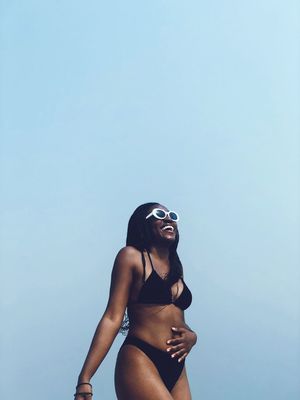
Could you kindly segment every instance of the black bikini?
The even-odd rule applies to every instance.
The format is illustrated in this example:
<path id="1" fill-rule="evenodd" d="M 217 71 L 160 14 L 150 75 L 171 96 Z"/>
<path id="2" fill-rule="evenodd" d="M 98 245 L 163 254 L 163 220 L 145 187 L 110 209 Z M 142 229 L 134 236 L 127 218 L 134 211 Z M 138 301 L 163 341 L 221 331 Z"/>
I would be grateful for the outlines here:
<path id="1" fill-rule="evenodd" d="M 181 277 L 183 288 L 181 293 L 177 298 L 173 298 L 171 289 L 173 285 L 179 279 L 173 280 L 162 278 L 155 270 L 149 252 L 148 256 L 151 264 L 152 270 L 148 278 L 145 280 L 145 260 L 142 252 L 143 269 L 143 285 L 141 289 L 136 303 L 143 304 L 157 304 L 166 305 L 173 304 L 183 310 L 187 309 L 191 303 L 192 299 L 192 294 Z M 177 358 L 171 358 L 170 354 L 153 346 L 146 342 L 134 336 L 127 336 L 122 346 L 128 344 L 136 346 L 141 350 L 149 357 L 156 367 L 162 379 L 169 391 L 172 390 L 181 374 L 184 367 L 184 360 L 179 363 Z"/>
<path id="2" fill-rule="evenodd" d="M 146 281 L 145 278 L 145 261 L 142 254 L 143 267 L 144 267 L 143 281 L 144 283 L 140 291 L 138 296 L 137 303 L 146 304 L 160 304 L 162 305 L 173 304 L 183 310 L 187 309 L 191 303 L 192 299 L 192 296 L 190 291 L 184 282 L 182 278 L 180 278 L 182 281 L 184 286 L 182 291 L 178 298 L 174 299 L 173 298 L 171 289 L 173 285 L 178 279 L 177 277 L 175 282 L 166 278 L 162 278 L 156 271 L 153 265 L 151 257 L 148 252 L 148 256 L 151 264 L 152 271 Z"/>
<path id="3" fill-rule="evenodd" d="M 134 336 L 127 336 L 125 340 L 122 345 L 122 347 L 127 344 L 132 345 L 138 348 L 146 354 L 153 363 L 157 369 L 159 373 L 162 380 L 169 391 L 171 392 L 181 374 L 184 367 L 185 362 L 184 360 L 179 363 L 177 358 L 171 358 L 170 354 L 165 351 L 161 350 L 138 338 Z"/>

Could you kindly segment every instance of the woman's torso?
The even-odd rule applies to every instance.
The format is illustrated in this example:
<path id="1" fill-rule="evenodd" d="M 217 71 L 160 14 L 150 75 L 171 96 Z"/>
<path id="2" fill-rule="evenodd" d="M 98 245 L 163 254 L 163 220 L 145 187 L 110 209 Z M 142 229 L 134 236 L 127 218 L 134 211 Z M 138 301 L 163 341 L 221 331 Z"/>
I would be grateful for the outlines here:
<path id="1" fill-rule="evenodd" d="M 169 281 L 166 277 L 162 278 L 153 264 L 150 253 L 143 253 L 141 259 L 141 265 L 138 265 L 138 269 L 131 292 L 128 306 L 129 330 L 128 335 L 136 336 L 158 348 L 165 350 L 167 346 L 166 341 L 175 335 L 170 328 L 186 326 L 184 320 L 184 310 L 190 305 L 192 298 L 191 293 L 182 278 L 177 279 L 173 282 Z"/>

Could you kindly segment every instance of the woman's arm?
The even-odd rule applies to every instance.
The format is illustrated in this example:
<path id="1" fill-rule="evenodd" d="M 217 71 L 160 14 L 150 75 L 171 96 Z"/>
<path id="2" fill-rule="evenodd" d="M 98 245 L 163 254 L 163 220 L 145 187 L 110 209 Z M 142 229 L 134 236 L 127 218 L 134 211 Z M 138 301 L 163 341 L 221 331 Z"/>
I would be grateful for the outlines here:
<path id="1" fill-rule="evenodd" d="M 133 273 L 137 252 L 135 248 L 127 246 L 120 250 L 115 260 L 112 272 L 109 299 L 106 309 L 97 327 L 85 361 L 83 365 L 82 369 L 78 378 L 78 384 L 85 382 L 89 382 L 108 352 L 118 332 L 122 322 L 129 296 L 131 286 L 133 279 Z M 77 392 L 87 391 L 91 391 L 89 386 L 82 385 L 77 390 Z"/>

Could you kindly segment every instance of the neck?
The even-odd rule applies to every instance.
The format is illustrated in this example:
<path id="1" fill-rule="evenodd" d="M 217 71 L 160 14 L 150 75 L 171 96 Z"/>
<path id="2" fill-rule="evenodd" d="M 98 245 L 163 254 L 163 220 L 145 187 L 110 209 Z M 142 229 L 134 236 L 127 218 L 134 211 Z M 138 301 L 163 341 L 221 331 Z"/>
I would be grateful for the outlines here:
<path id="1" fill-rule="evenodd" d="M 152 254 L 157 258 L 161 259 L 162 260 L 166 260 L 166 262 L 169 258 L 169 248 L 165 246 L 161 246 L 156 244 L 156 245 L 151 246 L 150 249 L 151 254 Z"/>

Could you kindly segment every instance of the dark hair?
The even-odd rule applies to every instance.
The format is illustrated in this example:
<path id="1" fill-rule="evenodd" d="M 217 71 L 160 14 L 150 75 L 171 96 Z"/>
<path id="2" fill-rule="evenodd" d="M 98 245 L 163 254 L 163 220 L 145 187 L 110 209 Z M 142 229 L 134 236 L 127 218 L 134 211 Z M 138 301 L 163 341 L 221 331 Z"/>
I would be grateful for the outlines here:
<path id="1" fill-rule="evenodd" d="M 149 251 L 151 246 L 153 242 L 153 234 L 151 229 L 150 220 L 146 218 L 150 211 L 154 206 L 159 206 L 161 203 L 154 202 L 150 202 L 138 206 L 132 215 L 129 220 L 127 232 L 126 245 L 134 247 L 141 251 L 145 250 Z M 177 229 L 175 241 L 170 245 L 169 252 L 170 272 L 168 277 L 173 283 L 183 276 L 183 270 L 181 262 L 177 253 L 177 248 L 179 240 L 179 234 Z"/>

